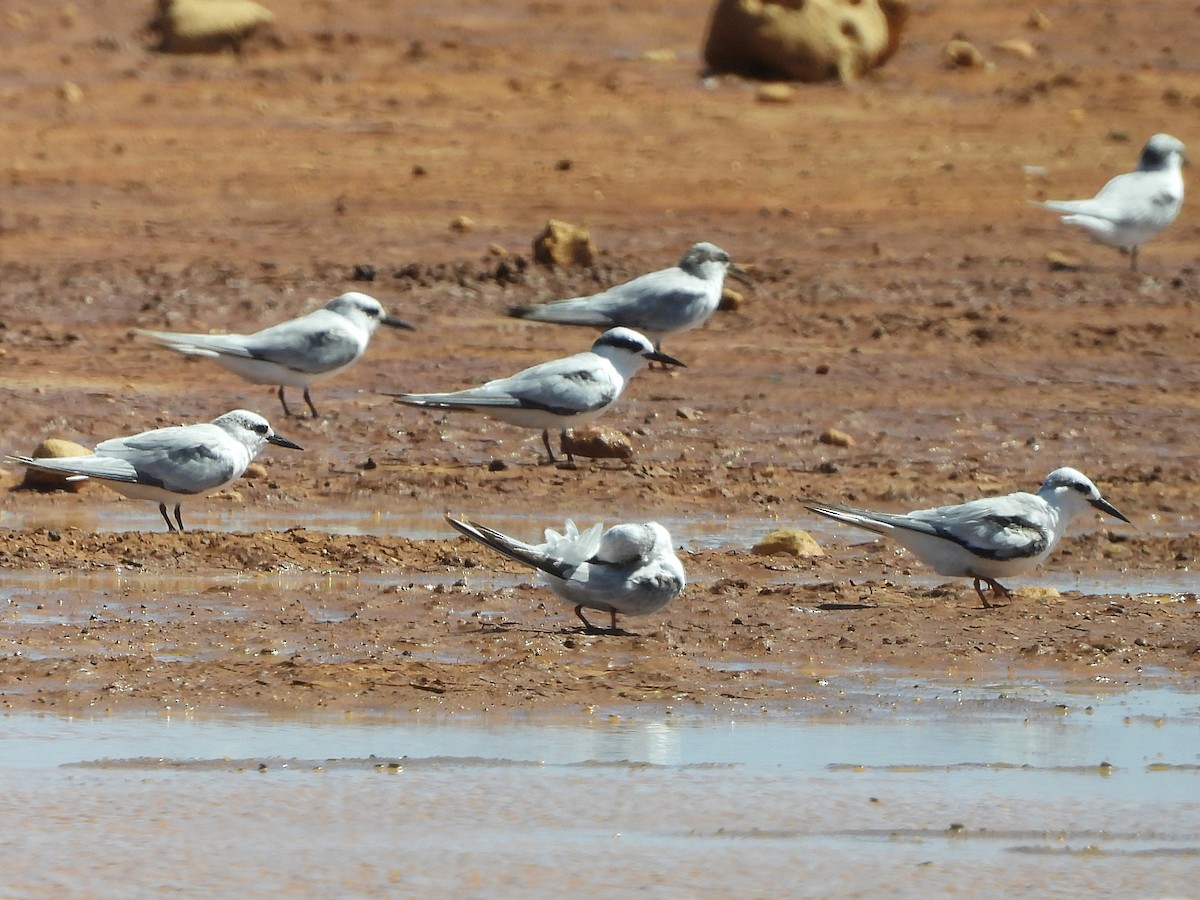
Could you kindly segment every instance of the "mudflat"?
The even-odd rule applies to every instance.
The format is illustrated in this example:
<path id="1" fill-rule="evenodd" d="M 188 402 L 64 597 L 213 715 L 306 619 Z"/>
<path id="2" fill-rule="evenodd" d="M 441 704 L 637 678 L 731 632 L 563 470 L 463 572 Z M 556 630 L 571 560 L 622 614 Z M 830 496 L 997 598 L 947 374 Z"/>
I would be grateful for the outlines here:
<path id="1" fill-rule="evenodd" d="M 167 534 L 155 508 L 89 484 L 76 493 L 18 491 L 19 466 L 0 475 L 0 697 L 11 708 L 449 709 L 659 702 L 786 702 L 803 695 L 803 676 L 874 665 L 936 672 L 1061 670 L 1113 679 L 1194 673 L 1199 645 L 1196 437 L 1200 423 L 1195 216 L 1189 211 L 1141 252 L 1141 270 L 1026 201 L 1086 196 L 1133 164 L 1146 137 L 1168 130 L 1187 143 L 1200 83 L 1181 38 L 1197 21 L 1187 4 L 1154 2 L 1083 11 L 1050 7 L 1034 29 L 1025 10 L 984 3 L 937 4 L 915 11 L 902 52 L 858 85 L 799 86 L 789 102 L 761 99 L 753 82 L 701 79 L 702 3 L 344 3 L 279 9 L 278 40 L 248 44 L 240 55 L 166 56 L 147 51 L 137 11 L 105 1 L 7 11 L 0 90 L 6 141 L 0 214 L 2 450 L 26 454 L 46 435 L 84 443 L 250 407 L 306 450 L 268 449 L 233 490 L 184 504 L 188 533 Z M 713 241 L 753 270 L 736 307 L 664 345 L 687 369 L 641 372 L 602 422 L 631 436 L 633 460 L 581 460 L 573 470 L 541 464 L 539 435 L 475 417 L 400 408 L 381 392 L 458 389 L 588 347 L 595 333 L 505 318 L 508 306 L 581 295 L 673 263 L 698 240 Z M 813 520 L 803 497 L 898 511 L 1029 489 L 1062 464 L 1081 468 L 1136 525 L 1087 517 L 1039 571 L 1014 580 L 1011 603 L 985 611 L 966 580 L 943 580 L 895 548 Z M 546 526 L 660 519 L 676 531 L 691 584 L 665 611 L 623 623 L 634 636 L 592 636 L 531 576 L 437 524 L 446 510 L 535 539 Z M 271 386 L 250 386 L 207 361 L 185 359 L 134 335 L 133 329 L 251 331 L 311 310 L 347 289 L 368 292 L 421 330 L 378 334 L 359 364 L 312 389 L 322 418 L 284 418 Z M 588 226 L 600 252 L 594 266 L 563 271 L 534 264 L 530 244 L 551 218 Z M 753 556 L 749 547 L 777 526 L 813 529 L 827 554 L 813 559 Z M 962 31 L 990 62 L 968 70 L 945 67 L 941 46 Z"/>

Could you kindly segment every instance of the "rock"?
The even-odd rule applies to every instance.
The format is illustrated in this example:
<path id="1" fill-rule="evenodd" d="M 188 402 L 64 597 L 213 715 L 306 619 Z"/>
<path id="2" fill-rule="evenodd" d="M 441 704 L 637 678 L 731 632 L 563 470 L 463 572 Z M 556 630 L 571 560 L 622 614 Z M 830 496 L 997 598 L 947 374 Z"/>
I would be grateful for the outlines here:
<path id="1" fill-rule="evenodd" d="M 78 105 L 82 103 L 84 99 L 84 92 L 78 85 L 69 81 L 60 84 L 58 88 L 58 93 L 61 99 L 71 105 Z"/>
<path id="2" fill-rule="evenodd" d="M 643 60 L 654 63 L 673 63 L 677 61 L 677 55 L 674 50 L 668 48 L 664 49 L 650 50 L 643 52 L 642 57 Z"/>
<path id="3" fill-rule="evenodd" d="M 703 413 L 696 408 L 684 406 L 676 409 L 676 417 L 685 420 L 698 420 L 704 417 Z"/>
<path id="4" fill-rule="evenodd" d="M 753 546 L 752 553 L 759 556 L 772 556 L 787 555 L 804 558 L 819 557 L 825 554 L 811 534 L 799 529 L 781 529 L 772 533 Z"/>
<path id="5" fill-rule="evenodd" d="M 252 462 L 247 467 L 242 477 L 252 480 L 260 480 L 265 479 L 270 475 L 265 466 L 257 462 Z"/>
<path id="6" fill-rule="evenodd" d="M 756 98 L 759 102 L 770 103 L 789 103 L 795 98 L 796 92 L 795 88 L 789 84 L 776 82 L 760 86 L 756 93 Z"/>
<path id="7" fill-rule="evenodd" d="M 1024 586 L 1012 591 L 1014 598 L 1029 602 L 1054 602 L 1060 600 L 1062 595 L 1060 591 L 1054 588 L 1048 587 Z"/>
<path id="8" fill-rule="evenodd" d="M 597 459 L 632 459 L 634 455 L 632 444 L 626 435 L 612 427 L 601 425 L 592 425 L 582 428 L 569 430 L 563 438 L 563 450 L 575 456 Z"/>
<path id="9" fill-rule="evenodd" d="M 452 220 L 450 224 L 450 230 L 460 233 L 469 233 L 475 229 L 475 222 L 469 217 L 465 215 L 459 215 Z"/>
<path id="10" fill-rule="evenodd" d="M 998 42 L 992 46 L 995 50 L 1024 60 L 1033 60 L 1036 56 L 1036 50 L 1030 42 L 1020 39 L 1011 39 Z"/>
<path id="11" fill-rule="evenodd" d="M 743 294 L 731 288 L 724 287 L 718 305 L 718 310 L 725 311 L 735 311 L 741 308 L 745 302 L 745 298 Z"/>
<path id="12" fill-rule="evenodd" d="M 1034 8 L 1030 13 L 1026 21 L 1026 26 L 1033 30 L 1049 30 L 1051 27 L 1051 21 L 1041 10 Z"/>
<path id="13" fill-rule="evenodd" d="M 1082 264 L 1079 258 L 1054 250 L 1046 251 L 1045 258 L 1052 271 L 1077 271 L 1081 268 Z"/>
<path id="14" fill-rule="evenodd" d="M 835 446 L 846 448 L 855 446 L 855 441 L 853 437 L 847 433 L 838 429 L 830 427 L 823 431 L 820 435 L 818 439 L 820 443 Z"/>
<path id="15" fill-rule="evenodd" d="M 727 72 L 757 78 L 815 82 L 838 79 L 848 83 L 886 62 L 898 50 L 910 8 L 907 0 L 717 0 L 712 14 L 703 54 L 709 67 L 716 73 Z"/>
<path id="16" fill-rule="evenodd" d="M 972 44 L 964 40 L 955 39 L 948 42 L 943 48 L 943 59 L 950 68 L 980 68 L 985 66 L 986 62 L 981 52 Z"/>
<path id="17" fill-rule="evenodd" d="M 210 53 L 228 49 L 239 50 L 245 40 L 269 27 L 275 18 L 269 10 L 252 0 L 159 0 L 157 14 L 150 24 L 150 32 L 158 34 L 159 44 L 154 48 L 162 52 L 179 53 Z"/>
<path id="18" fill-rule="evenodd" d="M 22 487 L 40 490 L 60 490 L 76 492 L 85 484 L 86 480 L 67 481 L 66 476 L 27 468 Z M 61 439 L 49 438 L 42 441 L 31 454 L 34 459 L 61 458 L 92 455 L 92 450 L 74 442 Z"/>
<path id="19" fill-rule="evenodd" d="M 545 231 L 533 242 L 533 255 L 536 263 L 564 268 L 577 267 L 589 267 L 594 265 L 597 255 L 597 249 L 587 229 L 558 220 L 551 220 L 547 225 Z"/>

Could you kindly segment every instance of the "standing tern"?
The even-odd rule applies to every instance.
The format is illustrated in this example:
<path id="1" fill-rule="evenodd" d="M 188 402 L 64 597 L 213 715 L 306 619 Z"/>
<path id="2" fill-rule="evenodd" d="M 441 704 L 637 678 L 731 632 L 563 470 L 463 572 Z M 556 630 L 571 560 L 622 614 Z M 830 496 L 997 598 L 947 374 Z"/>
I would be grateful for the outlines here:
<path id="1" fill-rule="evenodd" d="M 683 566 L 674 551 L 669 533 L 659 523 L 621 524 L 605 531 L 599 523 L 581 534 L 569 519 L 562 534 L 550 529 L 545 530 L 546 543 L 531 545 L 465 519 L 456 520 L 446 513 L 446 521 L 459 532 L 507 557 L 537 570 L 539 581 L 568 603 L 574 605 L 574 612 L 589 633 L 621 633 L 617 626 L 617 613 L 636 616 L 656 612 L 681 593 L 686 582 Z M 584 616 L 584 608 L 610 613 L 610 630 L 599 629 Z"/>
<path id="2" fill-rule="evenodd" d="M 299 450 L 299 445 L 274 433 L 266 419 L 256 413 L 239 409 L 226 413 L 209 423 L 161 428 L 126 437 L 109 439 L 95 446 L 95 455 L 36 459 L 24 456 L 7 456 L 8 460 L 44 471 L 68 476 L 68 480 L 92 478 L 131 498 L 156 501 L 170 532 L 177 531 L 167 512 L 167 503 L 173 503 L 175 520 L 179 531 L 184 531 L 181 515 L 181 499 L 211 493 L 237 480 L 267 443 Z"/>
<path id="3" fill-rule="evenodd" d="M 1065 466 L 1049 473 L 1036 494 L 1022 492 L 911 512 L 907 515 L 880 513 L 809 501 L 803 504 L 814 513 L 894 539 L 942 576 L 970 577 L 985 609 L 991 607 L 981 588 L 981 581 L 990 588 L 994 597 L 1009 598 L 1010 592 L 996 579 L 1027 572 L 1042 562 L 1052 551 L 1072 521 L 1091 506 L 1128 523 L 1129 519 L 1104 499 L 1093 482 L 1077 470 Z"/>
<path id="4" fill-rule="evenodd" d="M 660 350 L 663 336 L 697 327 L 705 322 L 719 306 L 726 270 L 743 271 L 725 251 L 711 243 L 703 242 L 692 245 L 676 266 L 644 275 L 596 294 L 540 304 L 517 306 L 508 309 L 509 316 L 549 323 L 604 328 L 623 326 L 637 330 L 652 340 Z"/>
<path id="5" fill-rule="evenodd" d="M 509 377 L 493 380 L 477 387 L 450 393 L 390 394 L 399 403 L 425 408 L 478 412 L 511 425 L 540 430 L 551 463 L 557 462 L 550 443 L 549 430 L 556 427 L 563 437 L 568 427 L 588 422 L 596 418 L 618 399 L 629 379 L 651 360 L 682 367 L 682 362 L 656 350 L 645 336 L 628 328 L 619 327 L 608 330 L 595 341 L 589 351 L 532 366 Z M 574 462 L 570 451 L 563 448 L 569 462 Z"/>
<path id="6" fill-rule="evenodd" d="M 309 385 L 316 380 L 330 376 L 348 367 L 363 355 L 374 332 L 380 324 L 414 331 L 414 326 L 401 319 L 388 315 L 376 299 L 360 292 L 347 292 L 329 301 L 324 308 L 251 334 L 210 335 L 139 330 L 141 334 L 183 354 L 213 358 L 219 364 L 254 384 L 278 385 L 278 394 L 285 416 L 292 416 L 285 398 L 285 386 L 302 387 L 304 399 L 315 418 L 319 415 L 309 394 Z"/>
<path id="7" fill-rule="evenodd" d="M 1139 246 L 1173 222 L 1179 213 L 1184 198 L 1184 186 L 1181 169 L 1185 147 L 1182 142 L 1169 134 L 1156 134 L 1144 145 L 1135 171 L 1115 176 L 1091 199 L 1068 201 L 1047 201 L 1039 205 L 1066 214 L 1060 219 L 1063 223 L 1081 228 L 1098 242 L 1130 252 L 1132 271 L 1137 271 Z"/>

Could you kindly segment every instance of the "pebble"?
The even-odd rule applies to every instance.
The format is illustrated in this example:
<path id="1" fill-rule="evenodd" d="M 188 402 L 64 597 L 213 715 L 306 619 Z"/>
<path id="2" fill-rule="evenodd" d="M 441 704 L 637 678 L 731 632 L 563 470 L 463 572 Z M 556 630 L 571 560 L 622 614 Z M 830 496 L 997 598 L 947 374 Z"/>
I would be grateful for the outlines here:
<path id="1" fill-rule="evenodd" d="M 43 490 L 59 490 L 78 492 L 87 480 L 68 481 L 65 476 L 27 468 L 22 485 L 26 487 Z M 93 451 L 89 448 L 68 440 L 53 438 L 48 438 L 39 443 L 31 455 L 34 459 L 61 458 L 92 455 Z"/>
<path id="2" fill-rule="evenodd" d="M 571 455 L 595 459 L 632 459 L 634 454 L 633 446 L 626 435 L 614 428 L 603 425 L 592 425 L 582 428 L 569 430 L 563 440 L 563 450 Z"/>
<path id="3" fill-rule="evenodd" d="M 824 556 L 823 550 L 810 533 L 799 529 L 779 529 L 761 540 L 753 546 L 752 553 L 759 556 L 771 556 L 788 555 L 803 558 Z"/>

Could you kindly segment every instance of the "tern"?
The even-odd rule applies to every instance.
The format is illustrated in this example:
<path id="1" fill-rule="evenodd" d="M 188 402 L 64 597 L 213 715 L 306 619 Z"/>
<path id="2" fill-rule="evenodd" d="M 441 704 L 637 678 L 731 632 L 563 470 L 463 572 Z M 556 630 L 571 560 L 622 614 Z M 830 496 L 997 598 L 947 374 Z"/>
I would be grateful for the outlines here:
<path id="1" fill-rule="evenodd" d="M 253 384 L 276 385 L 285 416 L 292 415 L 285 398 L 285 386 L 303 388 L 303 397 L 314 419 L 319 415 L 309 393 L 309 387 L 315 380 L 331 376 L 347 368 L 363 355 L 373 334 L 379 325 L 415 330 L 408 322 L 387 314 L 378 300 L 360 292 L 348 292 L 332 299 L 322 309 L 251 334 L 192 334 L 141 330 L 137 332 L 183 354 L 210 358 Z"/>
<path id="2" fill-rule="evenodd" d="M 540 581 L 573 607 L 588 633 L 621 633 L 617 626 L 617 614 L 640 616 L 657 611 L 681 593 L 686 582 L 684 569 L 673 548 L 669 532 L 657 522 L 618 525 L 606 530 L 599 523 L 580 534 L 573 521 L 567 520 L 564 534 L 546 528 L 544 544 L 531 545 L 465 519 L 457 520 L 446 514 L 446 521 L 460 533 L 519 563 L 537 569 Z M 611 629 L 599 629 L 584 616 L 584 608 L 610 613 Z"/>
<path id="3" fill-rule="evenodd" d="M 729 254 L 714 244 L 703 242 L 692 245 L 676 266 L 647 274 L 599 293 L 541 304 L 514 306 L 507 311 L 509 316 L 549 323 L 604 328 L 622 326 L 634 329 L 651 339 L 660 350 L 664 336 L 697 327 L 705 322 L 718 307 L 727 269 L 743 273 L 742 267 L 730 261 Z"/>
<path id="4" fill-rule="evenodd" d="M 129 498 L 156 501 L 170 532 L 177 531 L 167 512 L 167 504 L 174 503 L 175 523 L 182 532 L 181 505 L 183 499 L 208 494 L 224 487 L 239 478 L 267 443 L 299 450 L 299 445 L 275 433 L 266 419 L 256 413 L 239 409 L 226 413 L 209 423 L 168 427 L 104 441 L 96 446 L 95 455 L 55 458 L 5 457 L 10 461 L 44 471 L 67 476 L 67 480 L 96 479 Z"/>
<path id="5" fill-rule="evenodd" d="M 563 437 L 568 427 L 594 420 L 618 399 L 630 378 L 651 361 L 683 367 L 682 362 L 655 349 L 646 336 L 627 328 L 620 327 L 608 330 L 595 341 L 589 351 L 536 365 L 508 377 L 494 380 L 477 387 L 450 393 L 388 394 L 400 403 L 423 408 L 478 412 L 508 424 L 540 430 L 551 464 L 557 461 L 550 444 L 549 429 L 556 428 Z M 572 453 L 564 447 L 568 461 L 573 462 Z"/>
<path id="6" fill-rule="evenodd" d="M 1139 247 L 1175 220 L 1183 203 L 1184 187 L 1181 169 L 1184 159 L 1184 144 L 1170 134 L 1155 134 L 1142 149 L 1135 171 L 1113 177 L 1093 198 L 1069 201 L 1047 201 L 1039 205 L 1066 214 L 1061 219 L 1062 223 L 1083 228 L 1095 241 L 1130 252 L 1131 271 L 1137 271 Z"/>
<path id="7" fill-rule="evenodd" d="M 985 583 L 994 597 L 1010 598 L 1010 592 L 996 579 L 1021 574 L 1039 565 L 1053 550 L 1073 520 L 1092 507 L 1129 524 L 1130 520 L 1102 497 L 1095 484 L 1082 473 L 1068 466 L 1049 473 L 1036 494 L 1022 492 L 900 514 L 880 513 L 806 500 L 805 506 L 814 513 L 893 539 L 942 576 L 973 578 L 973 585 L 985 608 L 992 608 L 980 585 Z"/>

